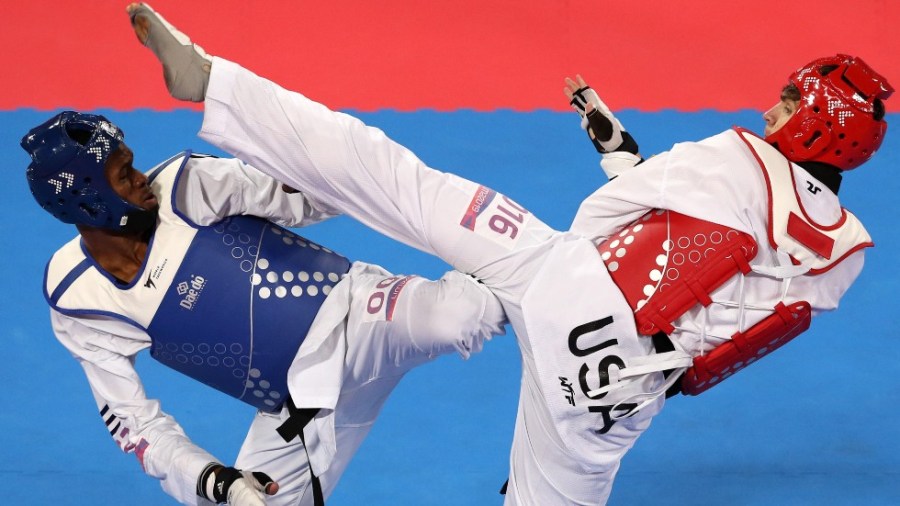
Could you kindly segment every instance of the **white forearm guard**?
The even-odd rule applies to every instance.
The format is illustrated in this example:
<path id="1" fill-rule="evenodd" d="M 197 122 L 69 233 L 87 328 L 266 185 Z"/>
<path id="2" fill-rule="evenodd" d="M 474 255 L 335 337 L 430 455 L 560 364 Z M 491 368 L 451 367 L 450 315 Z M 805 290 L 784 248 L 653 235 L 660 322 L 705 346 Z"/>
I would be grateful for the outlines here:
<path id="1" fill-rule="evenodd" d="M 603 153 L 599 164 L 609 179 L 612 179 L 631 169 L 643 159 L 637 155 L 624 151 L 615 151 L 608 153 Z"/>

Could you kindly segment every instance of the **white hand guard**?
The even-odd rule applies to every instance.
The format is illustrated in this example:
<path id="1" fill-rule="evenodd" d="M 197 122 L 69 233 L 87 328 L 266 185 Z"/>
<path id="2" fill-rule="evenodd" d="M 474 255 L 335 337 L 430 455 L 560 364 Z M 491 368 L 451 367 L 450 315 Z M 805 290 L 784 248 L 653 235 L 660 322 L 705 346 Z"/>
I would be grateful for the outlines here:
<path id="1" fill-rule="evenodd" d="M 616 151 L 608 153 L 601 154 L 600 166 L 610 180 L 629 170 L 642 161 L 641 157 L 626 151 Z"/>
<path id="2" fill-rule="evenodd" d="M 581 117 L 581 126 L 583 130 L 593 134 L 591 138 L 599 152 L 606 153 L 618 150 L 623 143 L 623 136 L 624 128 L 620 121 L 616 118 L 594 90 L 587 85 L 572 92 L 571 105 Z M 595 113 L 588 114 L 586 110 L 587 104 L 591 104 Z"/>
<path id="3" fill-rule="evenodd" d="M 278 486 L 266 473 L 243 471 L 230 467 L 225 467 L 216 463 L 211 463 L 203 471 L 198 480 L 198 495 L 219 504 L 227 504 L 233 506 L 266 506 L 265 495 L 271 495 L 278 491 Z"/>

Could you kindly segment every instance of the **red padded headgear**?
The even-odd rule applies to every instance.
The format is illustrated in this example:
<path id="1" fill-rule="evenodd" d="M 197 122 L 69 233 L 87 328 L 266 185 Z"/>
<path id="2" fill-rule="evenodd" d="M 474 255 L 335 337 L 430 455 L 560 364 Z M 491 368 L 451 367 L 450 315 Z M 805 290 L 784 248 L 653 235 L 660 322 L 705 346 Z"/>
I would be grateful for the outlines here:
<path id="1" fill-rule="evenodd" d="M 875 99 L 885 100 L 895 91 L 884 77 L 880 75 L 859 58 L 840 54 L 815 60 L 799 69 L 789 77 L 789 81 L 797 87 L 801 96 L 797 111 L 778 131 L 766 137 L 767 142 L 777 144 L 777 149 L 793 162 L 812 161 L 827 163 L 843 170 L 850 170 L 867 161 L 881 145 L 887 126 L 883 118 L 876 121 L 873 116 Z M 821 69 L 826 66 L 837 66 L 832 71 L 822 76 Z"/>

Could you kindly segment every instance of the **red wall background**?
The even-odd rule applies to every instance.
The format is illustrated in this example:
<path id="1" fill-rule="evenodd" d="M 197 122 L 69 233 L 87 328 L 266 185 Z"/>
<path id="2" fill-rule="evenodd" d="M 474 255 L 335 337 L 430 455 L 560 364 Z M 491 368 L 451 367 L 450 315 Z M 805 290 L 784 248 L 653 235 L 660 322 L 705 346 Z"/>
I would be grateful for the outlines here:
<path id="1" fill-rule="evenodd" d="M 567 107 L 561 92 L 564 77 L 580 71 L 614 109 L 631 108 L 648 111 L 672 108 L 684 111 L 762 109 L 774 102 L 789 72 L 816 57 L 839 51 L 859 55 L 900 87 L 900 2 L 889 0 L 756 0 L 742 3 L 717 0 L 654 1 L 560 0 L 354 0 L 338 1 L 238 0 L 200 1 L 156 0 L 150 4 L 210 52 L 239 62 L 261 74 L 337 108 L 362 110 L 394 109 L 561 110 Z M 150 54 L 136 42 L 124 11 L 127 1 L 4 1 L 0 39 L 0 68 L 5 69 L 0 88 L 0 111 L 26 107 L 45 109 L 62 107 L 166 110 L 184 106 L 166 96 L 159 68 Z"/>

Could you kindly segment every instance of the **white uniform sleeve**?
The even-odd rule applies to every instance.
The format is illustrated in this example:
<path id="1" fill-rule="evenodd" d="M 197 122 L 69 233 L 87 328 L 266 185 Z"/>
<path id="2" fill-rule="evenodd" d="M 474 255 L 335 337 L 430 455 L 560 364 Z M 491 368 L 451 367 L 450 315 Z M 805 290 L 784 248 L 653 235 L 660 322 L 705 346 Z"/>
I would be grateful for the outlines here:
<path id="1" fill-rule="evenodd" d="M 570 228 L 574 232 L 597 241 L 616 232 L 651 209 L 669 209 L 683 214 L 710 221 L 752 234 L 761 224 L 754 222 L 752 217 L 764 216 L 766 199 L 765 183 L 759 170 L 742 170 L 746 164 L 756 163 L 740 145 L 733 132 L 727 131 L 701 141 L 676 144 L 670 151 L 656 155 L 604 185 L 583 201 Z"/>
<path id="2" fill-rule="evenodd" d="M 208 225 L 229 216 L 240 215 L 250 215 L 265 218 L 285 227 L 298 227 L 311 225 L 341 213 L 301 192 L 290 194 L 285 192 L 279 182 L 237 159 L 223 159 L 212 157 L 196 157 L 189 160 L 181 176 L 177 193 L 177 207 L 197 224 Z"/>
<path id="3" fill-rule="evenodd" d="M 146 397 L 142 383 L 134 367 L 135 354 L 151 345 L 148 337 L 138 330 L 120 322 L 105 320 L 76 320 L 51 309 L 51 323 L 57 338 L 69 350 L 84 369 L 102 419 L 115 442 L 123 452 L 135 455 L 146 474 L 160 480 L 163 490 L 183 504 L 196 505 L 200 499 L 196 494 L 196 482 L 203 468 L 209 463 L 218 459 L 192 443 L 175 420 L 160 409 L 160 402 Z"/>
<path id="4" fill-rule="evenodd" d="M 612 179 L 589 196 L 582 202 L 570 227 L 570 231 L 588 238 L 598 243 L 638 218 L 651 209 L 662 208 L 662 195 L 665 167 L 663 163 L 646 163 L 631 169 L 630 173 L 640 173 L 650 184 L 644 186 L 643 191 L 637 192 L 631 191 L 629 181 L 634 181 L 636 177 L 626 178 L 627 173 Z M 658 157 L 654 162 L 659 162 Z"/>

